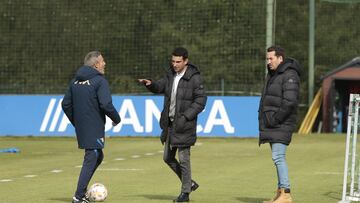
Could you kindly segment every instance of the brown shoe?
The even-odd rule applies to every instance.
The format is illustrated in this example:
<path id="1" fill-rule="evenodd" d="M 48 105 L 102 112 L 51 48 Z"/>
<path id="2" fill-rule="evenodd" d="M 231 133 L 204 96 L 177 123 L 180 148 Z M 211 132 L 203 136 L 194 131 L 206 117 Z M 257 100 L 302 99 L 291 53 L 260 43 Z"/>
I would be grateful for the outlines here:
<path id="1" fill-rule="evenodd" d="M 263 203 L 272 203 L 280 196 L 281 192 L 281 191 L 282 190 L 278 189 L 274 192 L 276 192 L 275 198 L 274 196 L 273 198 L 269 200 L 263 201 Z"/>
<path id="2" fill-rule="evenodd" d="M 290 190 L 288 189 L 281 188 L 280 191 L 280 196 L 272 203 L 293 203 L 292 198 L 290 194 Z"/>

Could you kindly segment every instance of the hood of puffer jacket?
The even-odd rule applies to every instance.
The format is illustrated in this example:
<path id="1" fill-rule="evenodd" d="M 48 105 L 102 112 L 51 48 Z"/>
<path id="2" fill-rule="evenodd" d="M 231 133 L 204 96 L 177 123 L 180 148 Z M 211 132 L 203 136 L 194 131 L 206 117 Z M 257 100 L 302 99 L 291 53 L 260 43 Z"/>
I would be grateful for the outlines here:
<path id="1" fill-rule="evenodd" d="M 189 80 L 194 74 L 198 74 L 200 73 L 199 69 L 196 65 L 189 63 L 187 65 L 187 69 L 183 77 L 184 79 Z M 168 70 L 168 74 L 173 75 L 175 74 L 175 72 L 173 68 L 171 66 Z"/>
<path id="2" fill-rule="evenodd" d="M 268 67 L 268 71 L 272 74 L 273 74 L 277 72 L 281 73 L 287 70 L 288 69 L 293 69 L 297 72 L 300 77 L 302 73 L 302 68 L 298 61 L 292 58 L 286 58 L 279 66 L 275 71 L 271 71 Z"/>

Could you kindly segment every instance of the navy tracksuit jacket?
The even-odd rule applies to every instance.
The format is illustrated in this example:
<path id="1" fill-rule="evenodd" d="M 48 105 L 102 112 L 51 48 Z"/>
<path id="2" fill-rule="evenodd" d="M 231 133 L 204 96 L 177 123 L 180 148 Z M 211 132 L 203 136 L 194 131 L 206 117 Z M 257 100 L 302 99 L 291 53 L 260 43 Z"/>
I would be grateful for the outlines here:
<path id="1" fill-rule="evenodd" d="M 77 199 L 85 198 L 87 187 L 96 169 L 101 163 L 103 159 L 103 151 L 105 139 L 104 135 L 105 123 L 105 115 L 111 118 L 112 121 L 117 124 L 121 121 L 120 117 L 113 105 L 108 82 L 101 73 L 94 68 L 87 66 L 81 66 L 77 72 L 74 79 L 71 81 L 70 86 L 63 99 L 62 104 L 63 110 L 75 128 L 79 148 L 85 149 L 85 154 L 82 168 L 81 170 L 75 195 Z"/>
<path id="2" fill-rule="evenodd" d="M 68 118 L 75 128 L 79 148 L 84 149 L 102 149 L 104 146 L 105 114 L 115 123 L 119 123 L 121 119 L 118 113 L 112 104 L 112 100 L 108 82 L 101 73 L 94 68 L 87 66 L 82 66 L 77 72 L 74 79 L 71 81 L 70 86 L 62 101 L 62 108 Z"/>

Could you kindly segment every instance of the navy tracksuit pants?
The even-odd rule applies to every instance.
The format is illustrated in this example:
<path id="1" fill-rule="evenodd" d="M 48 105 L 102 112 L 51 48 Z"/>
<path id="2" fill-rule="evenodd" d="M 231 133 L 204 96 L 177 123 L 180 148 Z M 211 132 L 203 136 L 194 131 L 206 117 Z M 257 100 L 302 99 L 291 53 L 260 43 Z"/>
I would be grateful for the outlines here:
<path id="1" fill-rule="evenodd" d="M 93 175 L 97 168 L 101 163 L 104 157 L 102 149 L 85 149 L 85 152 L 84 159 L 81 171 L 79 177 L 77 188 L 75 195 L 76 198 L 80 199 L 84 197 L 87 190 L 87 187 Z"/>

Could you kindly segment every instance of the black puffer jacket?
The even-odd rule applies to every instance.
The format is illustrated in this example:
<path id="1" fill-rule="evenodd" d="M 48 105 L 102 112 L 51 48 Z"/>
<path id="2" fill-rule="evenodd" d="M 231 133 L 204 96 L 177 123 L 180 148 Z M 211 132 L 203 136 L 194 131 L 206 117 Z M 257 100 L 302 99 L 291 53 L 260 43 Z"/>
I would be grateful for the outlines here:
<path id="1" fill-rule="evenodd" d="M 280 64 L 278 68 L 274 71 L 269 70 L 268 74 L 266 78 L 265 85 L 263 90 L 259 107 L 259 127 L 260 133 L 259 140 L 259 144 L 268 143 L 282 143 L 288 145 L 291 141 L 292 134 L 296 126 L 297 118 L 297 111 L 299 95 L 301 67 L 295 59 L 286 58 L 284 62 Z"/>
<path id="2" fill-rule="evenodd" d="M 169 137 L 171 146 L 181 147 L 194 145 L 196 141 L 196 136 L 197 118 L 198 114 L 202 112 L 205 106 L 207 100 L 200 73 L 197 67 L 192 64 L 188 64 L 186 72 L 180 80 L 178 84 L 176 99 L 176 108 L 174 124 L 175 133 Z M 169 112 L 171 93 L 175 73 L 173 69 L 169 68 L 164 77 L 148 86 L 147 87 L 152 93 L 164 94 L 164 104 L 160 120 L 160 126 L 162 130 L 162 136 L 166 136 L 169 125 Z"/>

